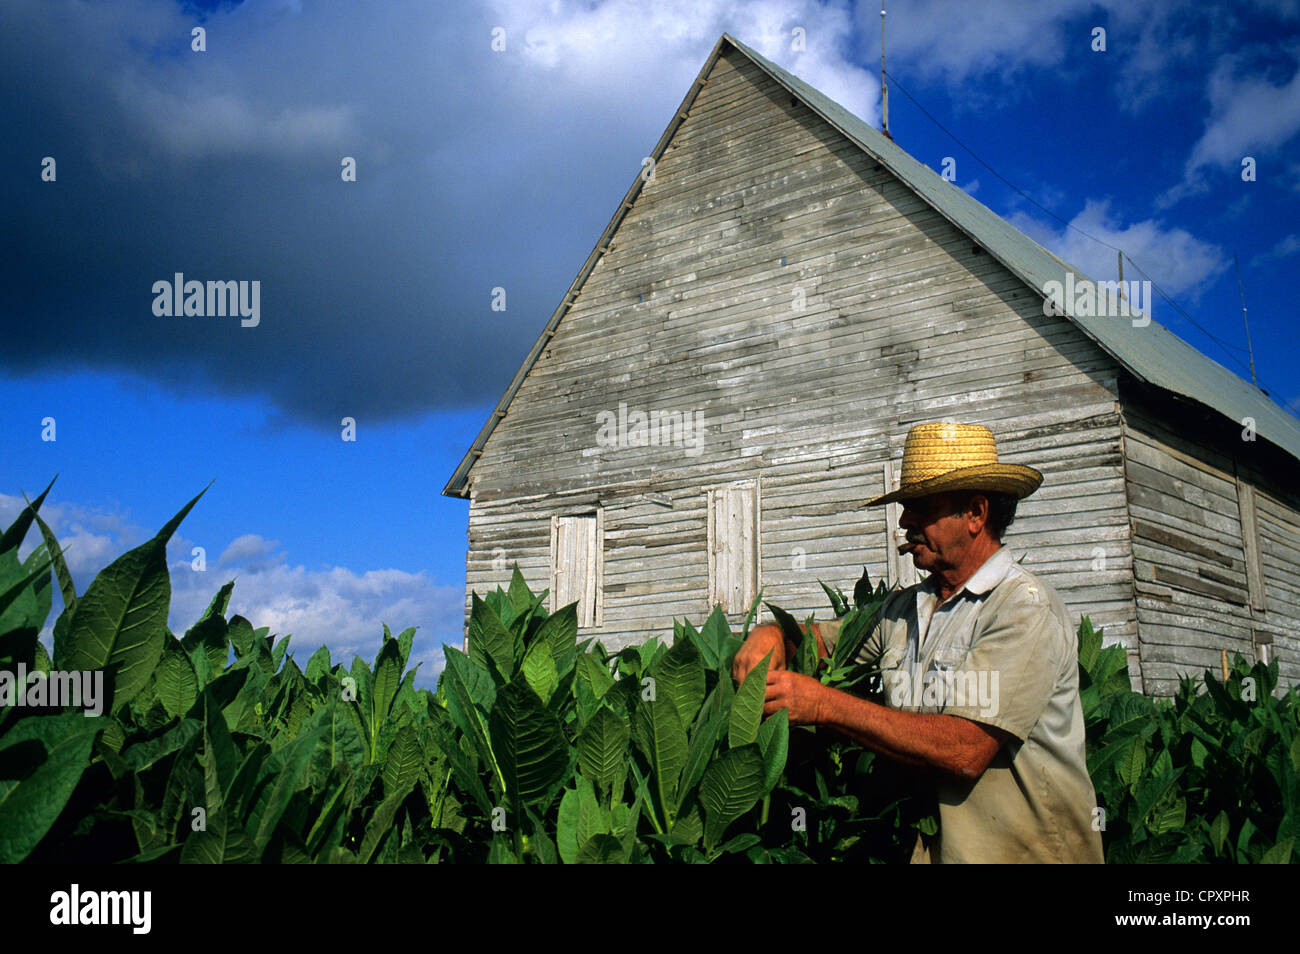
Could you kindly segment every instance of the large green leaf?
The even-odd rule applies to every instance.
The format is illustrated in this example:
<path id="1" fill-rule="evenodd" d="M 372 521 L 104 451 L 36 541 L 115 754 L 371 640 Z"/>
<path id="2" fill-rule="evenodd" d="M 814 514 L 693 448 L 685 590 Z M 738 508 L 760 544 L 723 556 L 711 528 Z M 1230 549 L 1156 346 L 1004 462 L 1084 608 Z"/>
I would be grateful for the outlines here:
<path id="1" fill-rule="evenodd" d="M 153 539 L 116 559 L 96 577 L 76 604 L 64 642 L 55 644 L 55 668 L 70 670 L 110 669 L 114 671 L 114 709 L 122 707 L 147 684 L 163 651 L 170 598 L 170 586 L 166 562 L 166 544 L 176 529 L 204 492 L 200 493 L 163 527 Z"/>
<path id="2" fill-rule="evenodd" d="M 94 739 L 107 720 L 88 717 L 79 711 L 61 715 L 28 717 L 20 720 L 0 737 L 0 758 L 14 753 L 19 745 L 31 751 L 23 760 L 36 762 L 34 769 L 20 779 L 0 778 L 0 865 L 21 862 L 35 848 L 59 816 L 89 763 Z"/>
<path id="3" fill-rule="evenodd" d="M 212 690 L 208 688 L 204 694 L 204 750 L 203 761 L 206 801 L 205 806 L 209 816 L 220 809 L 237 770 L 237 754 L 222 711 L 218 706 Z"/>
<path id="4" fill-rule="evenodd" d="M 666 699 L 674 705 L 684 727 L 692 724 L 705 697 L 706 687 L 705 669 L 699 652 L 690 641 L 682 641 L 669 650 L 652 670 L 651 676 L 655 681 L 656 696 L 661 699 Z"/>
<path id="5" fill-rule="evenodd" d="M 1209 827 L 1210 840 L 1216 856 L 1221 855 L 1223 851 L 1223 847 L 1229 835 L 1230 829 L 1230 821 L 1226 811 L 1221 810 Z"/>
<path id="6" fill-rule="evenodd" d="M 525 805 L 544 802 L 565 779 L 571 770 L 570 748 L 559 723 L 520 674 L 498 693 L 489 721 L 492 750 L 496 756 L 505 787 L 518 815 Z"/>
<path id="7" fill-rule="evenodd" d="M 514 608 L 516 617 L 528 610 L 533 601 L 533 595 L 516 563 L 512 570 L 512 575 L 507 594 Z"/>
<path id="8" fill-rule="evenodd" d="M 774 789 L 785 768 L 788 754 L 789 736 L 788 710 L 782 709 L 765 720 L 759 729 L 756 740 L 764 759 L 764 776 L 762 794 L 766 795 Z"/>
<path id="9" fill-rule="evenodd" d="M 579 737 L 577 746 L 579 766 L 583 776 L 595 783 L 607 786 L 614 786 L 622 782 L 626 768 L 627 749 L 630 736 L 628 721 L 603 705 L 589 721 Z"/>
<path id="10" fill-rule="evenodd" d="M 228 626 L 228 637 L 237 657 L 242 657 L 253 651 L 256 639 L 256 633 L 250 621 L 240 615 L 236 615 L 230 619 Z"/>
<path id="11" fill-rule="evenodd" d="M 155 691 L 157 699 L 161 701 L 169 716 L 179 718 L 188 712 L 196 700 L 199 688 L 196 674 L 190 659 L 175 641 L 169 637 L 163 655 L 155 672 Z"/>
<path id="12" fill-rule="evenodd" d="M 597 834 L 590 838 L 579 851 L 576 863 L 581 864 L 621 864 L 627 861 L 622 841 L 612 834 Z"/>
<path id="13" fill-rule="evenodd" d="M 566 789 L 560 801 L 556 819 L 556 840 L 557 848 L 563 862 L 567 864 L 575 864 L 579 846 L 577 840 L 578 817 L 582 804 L 580 792 L 575 789 Z"/>
<path id="14" fill-rule="evenodd" d="M 521 669 L 529 684 L 545 704 L 549 701 L 557 686 L 558 678 L 555 662 L 549 646 L 541 641 L 535 641 L 526 652 Z"/>
<path id="15" fill-rule="evenodd" d="M 16 549 L 0 554 L 0 634 L 20 629 L 30 629 L 38 631 L 44 626 L 52 605 L 52 594 L 50 582 L 50 561 L 46 554 L 46 546 L 42 543 L 20 565 Z"/>
<path id="16" fill-rule="evenodd" d="M 181 646 L 192 658 L 199 654 L 204 655 L 209 673 L 220 673 L 228 662 L 230 645 L 227 634 L 227 622 L 220 612 L 213 614 L 212 610 L 187 631 L 181 641 Z M 229 582 L 226 587 L 233 586 Z M 227 591 L 224 586 L 222 592 Z"/>
<path id="17" fill-rule="evenodd" d="M 638 745 L 649 763 L 652 776 L 650 780 L 658 799 L 665 826 L 670 827 L 675 819 L 678 806 L 677 799 L 680 780 L 688 755 L 687 735 L 676 709 L 668 700 L 658 700 L 638 704 L 633 720 L 633 731 Z"/>
<path id="18" fill-rule="evenodd" d="M 1295 837 L 1288 837 L 1271 847 L 1260 859 L 1260 864 L 1289 864 L 1294 844 Z"/>
<path id="19" fill-rule="evenodd" d="M 764 759 L 756 743 L 728 750 L 710 765 L 703 778 L 700 787 L 700 801 L 705 811 L 705 844 L 708 849 L 719 843 L 728 826 L 755 805 L 763 793 L 764 775 Z"/>
<path id="20" fill-rule="evenodd" d="M 853 592 L 853 599 L 855 607 L 861 608 L 867 605 L 873 599 L 873 591 L 870 582 L 869 574 L 864 564 L 862 575 L 856 583 Z"/>
<path id="21" fill-rule="evenodd" d="M 768 668 L 773 654 L 769 652 L 746 676 L 738 691 L 732 704 L 729 727 L 729 747 L 733 749 L 752 743 L 756 740 L 763 713 Z"/>
<path id="22" fill-rule="evenodd" d="M 424 766 L 424 754 L 415 729 L 411 724 L 406 724 L 399 730 L 395 739 L 389 747 L 384 760 L 382 775 L 385 793 L 388 794 L 408 788 L 417 781 Z"/>
<path id="23" fill-rule="evenodd" d="M 600 702 L 615 684 L 614 680 L 605 664 L 592 654 L 585 653 L 577 658 L 574 692 L 578 704 L 579 718 L 584 724 L 595 712 Z"/>
<path id="24" fill-rule="evenodd" d="M 476 594 L 472 594 L 471 615 L 468 628 L 468 646 L 471 658 L 486 669 L 495 669 L 502 681 L 509 681 L 514 674 L 515 660 L 515 642 L 513 636 L 498 614 Z"/>
<path id="25" fill-rule="evenodd" d="M 191 741 L 200 737 L 203 731 L 203 723 L 194 718 L 184 718 L 178 724 L 161 735 L 130 746 L 122 752 L 122 757 L 128 768 L 135 772 L 140 772 L 149 767 L 162 758 L 186 747 Z"/>
<path id="26" fill-rule="evenodd" d="M 402 679 L 402 664 L 400 643 L 395 639 L 389 639 L 384 642 L 375 664 L 373 684 L 371 695 L 370 723 L 376 735 L 387 718 Z"/>
<path id="27" fill-rule="evenodd" d="M 534 637 L 535 642 L 545 643 L 549 648 L 559 677 L 563 677 L 574 664 L 577 653 L 577 602 L 564 607 L 549 615 L 541 625 Z"/>
<path id="28" fill-rule="evenodd" d="M 445 650 L 446 662 L 441 682 L 445 695 L 448 714 L 456 725 L 470 740 L 484 763 L 491 766 L 498 782 L 504 785 L 504 779 L 489 736 L 487 713 L 495 710 L 499 697 L 491 678 L 481 666 L 455 649 L 448 646 Z"/>
<path id="29" fill-rule="evenodd" d="M 44 500 L 52 486 L 56 477 L 35 500 L 30 502 L 18 515 L 14 522 L 0 535 L 0 554 L 19 547 L 26 535 Z"/>
<path id="30" fill-rule="evenodd" d="M 223 810 L 207 811 L 204 830 L 190 832 L 183 843 L 180 859 L 183 864 L 244 864 L 257 862 L 257 853 L 254 842 L 241 825 Z"/>
<path id="31" fill-rule="evenodd" d="M 602 835 L 610 836 L 614 834 L 615 823 L 611 811 L 601 803 L 589 779 L 578 777 L 577 788 L 565 790 L 557 815 L 557 847 L 562 860 L 568 864 L 579 863 L 582 850 L 592 839 Z"/>
<path id="32" fill-rule="evenodd" d="M 728 661 L 726 657 L 726 647 L 731 634 L 730 626 L 720 606 L 716 605 L 700 631 L 697 645 L 706 664 L 712 669 L 719 670 L 725 667 Z M 694 631 L 688 629 L 688 633 Z"/>
<path id="33" fill-rule="evenodd" d="M 681 784 L 681 792 L 685 794 L 695 787 L 701 778 L 713 755 L 717 744 L 728 724 L 730 715 L 729 707 L 709 706 L 701 714 L 701 720 L 690 737 L 686 764 L 683 770 Z M 730 685 L 730 679 L 724 675 L 719 682 L 719 687 L 711 698 L 716 699 L 723 684 Z"/>
<path id="34" fill-rule="evenodd" d="M 324 735 L 323 729 L 318 728 L 292 740 L 272 755 L 262 767 L 260 784 L 248 818 L 248 829 L 253 832 L 255 852 L 259 858 L 264 853 L 294 794 L 308 786 L 310 776 L 309 767 L 315 752 Z"/>
<path id="35" fill-rule="evenodd" d="M 304 671 L 307 681 L 314 684 L 323 676 L 327 675 L 332 669 L 329 649 L 325 646 L 321 646 L 312 654 Z"/>
<path id="36" fill-rule="evenodd" d="M 35 514 L 35 519 L 46 545 L 46 549 L 52 561 L 66 612 L 75 607 L 77 596 L 73 580 L 62 552 L 52 531 L 39 514 Z"/>

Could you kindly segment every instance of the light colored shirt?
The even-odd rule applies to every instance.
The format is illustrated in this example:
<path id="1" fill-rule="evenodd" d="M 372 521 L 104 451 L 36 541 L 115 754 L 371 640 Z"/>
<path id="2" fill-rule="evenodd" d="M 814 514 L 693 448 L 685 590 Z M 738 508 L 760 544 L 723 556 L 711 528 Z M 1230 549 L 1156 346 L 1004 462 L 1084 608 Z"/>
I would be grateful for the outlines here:
<path id="1" fill-rule="evenodd" d="M 1012 551 L 1003 545 L 947 600 L 940 602 L 934 577 L 895 593 L 886 601 L 880 625 L 858 654 L 860 663 L 880 656 L 885 706 L 905 711 L 957 716 L 1001 729 L 1013 736 L 1001 747 L 981 777 L 970 784 L 944 780 L 936 789 L 940 827 L 936 836 L 918 838 L 912 862 L 959 863 L 1047 862 L 1102 863 L 1103 857 L 1095 792 L 1086 766 L 1084 722 L 1080 704 L 1076 632 L 1056 591 L 1018 564 Z M 818 624 L 828 650 L 835 646 L 840 620 Z"/>

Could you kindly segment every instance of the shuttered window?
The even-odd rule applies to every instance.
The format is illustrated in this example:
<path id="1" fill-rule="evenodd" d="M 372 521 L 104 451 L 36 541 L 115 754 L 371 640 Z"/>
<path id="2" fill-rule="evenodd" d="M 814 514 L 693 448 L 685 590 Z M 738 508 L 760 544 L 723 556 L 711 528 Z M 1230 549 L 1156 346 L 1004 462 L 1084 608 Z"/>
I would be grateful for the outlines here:
<path id="1" fill-rule="evenodd" d="M 577 615 L 579 628 L 602 625 L 603 520 L 600 511 L 593 514 L 552 517 L 550 554 L 551 566 L 551 612 L 576 601 L 578 605 Z"/>
<path id="2" fill-rule="evenodd" d="M 1240 523 L 1249 601 L 1252 610 L 1260 614 L 1265 613 L 1266 607 L 1260 551 L 1260 545 L 1254 486 L 1238 478 L 1237 485 Z"/>
<path id="3" fill-rule="evenodd" d="M 760 576 L 759 545 L 760 491 L 756 480 L 708 490 L 709 609 L 720 603 L 725 613 L 746 613 L 757 596 Z"/>

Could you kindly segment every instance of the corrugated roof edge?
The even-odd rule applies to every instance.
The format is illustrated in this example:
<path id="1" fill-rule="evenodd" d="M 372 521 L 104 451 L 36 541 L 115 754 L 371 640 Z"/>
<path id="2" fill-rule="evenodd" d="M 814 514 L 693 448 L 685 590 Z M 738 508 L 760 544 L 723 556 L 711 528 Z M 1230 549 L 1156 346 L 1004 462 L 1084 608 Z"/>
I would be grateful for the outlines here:
<path id="1" fill-rule="evenodd" d="M 717 43 L 651 155 L 657 161 L 689 109 L 725 44 L 732 45 L 927 201 L 942 216 L 969 236 L 1044 298 L 1049 282 L 1065 282 L 1070 272 L 1076 281 L 1091 280 L 1087 273 L 1061 260 L 964 191 L 916 160 L 882 132 L 725 32 Z M 1137 327 L 1127 318 L 1076 315 L 1067 311 L 1067 316 L 1093 340 L 1137 378 L 1208 407 L 1237 423 L 1253 417 L 1257 435 L 1282 448 L 1300 463 L 1300 421 L 1296 421 L 1264 393 L 1182 340 L 1155 321 Z M 641 187 L 639 175 L 496 408 L 444 488 L 443 495 L 466 497 L 468 472 L 526 376 L 613 235 Z"/>
<path id="2" fill-rule="evenodd" d="M 1049 282 L 1064 282 L 1071 271 L 1076 282 L 1093 280 L 1086 272 L 1060 259 L 965 192 L 908 154 L 889 137 L 747 46 L 728 36 L 729 41 L 908 185 L 949 221 L 958 227 L 1034 289 L 1044 296 Z M 1139 379 L 1202 404 L 1240 424 L 1244 418 L 1254 418 L 1256 434 L 1272 442 L 1300 461 L 1300 423 L 1255 386 L 1206 356 L 1154 320 L 1136 327 L 1128 317 L 1077 315 L 1067 308 L 1067 314 L 1081 329 Z"/>

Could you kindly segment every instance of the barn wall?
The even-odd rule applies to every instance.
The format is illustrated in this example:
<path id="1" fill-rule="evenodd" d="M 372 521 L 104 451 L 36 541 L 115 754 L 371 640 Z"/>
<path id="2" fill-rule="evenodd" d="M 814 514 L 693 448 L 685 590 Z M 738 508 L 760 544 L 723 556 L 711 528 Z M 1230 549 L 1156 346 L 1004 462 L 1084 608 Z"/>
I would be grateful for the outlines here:
<path id="1" fill-rule="evenodd" d="M 1264 459 L 1264 447 L 1239 439 L 1240 426 L 1218 422 L 1176 405 L 1138 396 L 1125 400 L 1124 437 L 1143 677 L 1149 693 L 1170 694 L 1176 690 L 1180 674 L 1198 678 L 1206 668 L 1220 672 L 1223 651 L 1255 661 L 1265 651 L 1278 660 L 1281 683 L 1294 683 L 1299 675 L 1296 634 L 1300 627 L 1300 497 L 1276 485 L 1277 461 Z M 1253 488 L 1259 554 L 1252 554 L 1242 523 L 1242 484 Z M 1249 561 L 1258 560 L 1255 582 L 1250 579 Z"/>
<path id="2" fill-rule="evenodd" d="M 534 589 L 546 585 L 549 516 L 602 506 L 605 532 L 604 626 L 594 634 L 613 646 L 669 631 L 674 614 L 700 620 L 707 614 L 706 487 L 757 477 L 761 482 L 761 555 L 764 598 L 802 616 L 830 611 L 817 579 L 849 589 L 866 565 L 874 580 L 886 573 L 884 512 L 858 505 L 883 491 L 884 462 L 900 460 L 907 427 L 924 420 L 951 419 L 990 425 L 1004 459 L 1030 464 L 1045 473 L 1044 487 L 1024 502 L 1006 543 L 1026 553 L 1025 564 L 1058 588 L 1073 614 L 1089 613 L 1111 640 L 1133 641 L 1136 630 L 1114 362 L 1069 322 L 1042 314 L 1042 299 L 888 173 L 734 50 L 722 56 L 654 172 L 472 469 L 467 589 L 483 591 L 505 581 L 516 559 Z M 598 412 L 617 412 L 622 402 L 630 409 L 667 409 L 704 416 L 701 446 L 604 447 L 598 443 Z M 666 495 L 671 507 L 641 496 Z"/>

